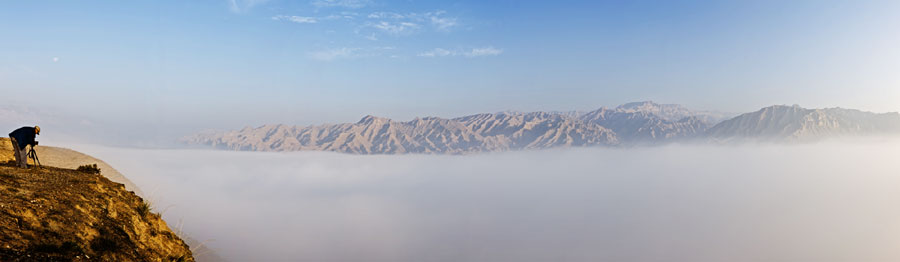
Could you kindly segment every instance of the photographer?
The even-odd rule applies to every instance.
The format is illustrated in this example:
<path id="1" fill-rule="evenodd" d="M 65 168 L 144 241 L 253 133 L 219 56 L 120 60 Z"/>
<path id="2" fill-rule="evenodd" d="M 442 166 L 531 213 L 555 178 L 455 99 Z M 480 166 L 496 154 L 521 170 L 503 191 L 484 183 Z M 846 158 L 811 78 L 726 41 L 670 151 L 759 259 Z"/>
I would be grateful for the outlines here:
<path id="1" fill-rule="evenodd" d="M 35 137 L 40 134 L 40 127 L 36 126 L 32 127 L 22 127 L 10 133 L 9 136 L 14 149 L 14 153 L 16 161 L 16 165 L 23 168 L 27 168 L 27 161 L 26 148 L 29 144 L 33 147 L 37 145 L 37 141 L 35 141 Z"/>

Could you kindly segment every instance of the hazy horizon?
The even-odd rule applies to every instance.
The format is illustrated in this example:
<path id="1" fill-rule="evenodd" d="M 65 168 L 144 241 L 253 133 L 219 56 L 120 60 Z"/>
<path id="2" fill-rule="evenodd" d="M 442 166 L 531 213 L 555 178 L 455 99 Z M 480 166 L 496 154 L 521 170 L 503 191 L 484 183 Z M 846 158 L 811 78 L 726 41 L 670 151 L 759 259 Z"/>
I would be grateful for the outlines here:
<path id="1" fill-rule="evenodd" d="M 343 121 L 339 120 L 319 122 L 309 122 L 309 120 L 299 120 L 295 122 L 263 122 L 256 124 L 243 124 L 225 125 L 218 123 L 207 125 L 169 126 L 161 126 L 157 123 L 118 123 L 113 121 L 73 114 L 60 110 L 7 105 L 0 107 L 0 117 L 6 118 L 0 124 L 0 129 L 12 130 L 21 126 L 41 125 L 48 132 L 43 136 L 37 138 L 51 144 L 57 143 L 68 144 L 78 144 L 82 143 L 121 147 L 154 148 L 183 148 L 187 145 L 179 140 L 185 137 L 211 131 L 232 131 L 249 127 L 254 128 L 266 125 L 309 126 L 315 126 L 331 124 L 354 123 L 367 116 L 362 114 L 356 118 Z M 719 120 L 726 120 L 747 113 L 757 112 L 760 108 L 742 112 L 729 112 L 711 109 L 699 109 L 675 103 L 644 100 L 639 100 L 610 105 L 600 105 L 593 108 L 582 110 L 575 109 L 561 110 L 540 110 L 531 112 L 575 112 L 584 113 L 601 108 L 612 108 L 632 102 L 652 102 L 662 104 L 673 104 L 682 106 L 695 112 L 707 112 L 725 117 Z M 513 110 L 500 110 L 489 112 L 475 112 L 465 115 L 444 116 L 426 115 L 418 115 L 408 119 L 400 119 L 379 115 L 374 116 L 402 122 L 424 117 L 437 117 L 450 119 L 460 117 L 484 113 L 517 112 L 530 112 Z M 835 108 L 844 108 L 870 112 L 856 108 L 851 108 L 836 106 Z M 895 112 L 872 112 L 878 114 Z M 797 105 L 780 104 L 786 106 L 799 106 Z"/>

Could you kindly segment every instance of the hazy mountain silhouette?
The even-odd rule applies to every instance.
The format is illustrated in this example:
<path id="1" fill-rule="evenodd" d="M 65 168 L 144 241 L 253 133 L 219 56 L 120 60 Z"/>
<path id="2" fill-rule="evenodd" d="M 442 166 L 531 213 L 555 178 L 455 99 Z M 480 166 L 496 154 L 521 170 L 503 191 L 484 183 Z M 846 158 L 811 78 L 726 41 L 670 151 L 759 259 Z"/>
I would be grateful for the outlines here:
<path id="1" fill-rule="evenodd" d="M 182 139 L 183 143 L 212 146 L 220 149 L 262 151 L 299 151 L 304 150 L 327 151 L 361 154 L 394 154 L 413 153 L 454 154 L 563 147 L 598 146 L 621 146 L 662 144 L 677 141 L 732 141 L 750 139 L 781 141 L 805 141 L 840 135 L 886 134 L 900 132 L 900 115 L 893 113 L 878 114 L 842 108 L 816 109 L 805 109 L 798 106 L 774 106 L 728 119 L 726 113 L 691 110 L 676 104 L 659 104 L 648 101 L 623 104 L 613 109 L 604 107 L 590 112 L 507 112 L 479 114 L 449 119 L 433 117 L 417 118 L 411 121 L 401 122 L 369 115 L 354 123 L 307 126 L 265 125 L 260 127 L 224 132 L 199 134 Z"/>
<path id="2" fill-rule="evenodd" d="M 400 122 L 368 115 L 356 123 L 302 127 L 279 125 L 270 125 L 216 134 L 194 136 L 187 139 L 188 143 L 203 144 L 225 149 L 264 151 L 288 151 L 313 150 L 368 154 L 429 153 L 442 153 L 457 154 L 475 152 L 552 147 L 559 146 L 618 145 L 613 132 L 600 126 L 589 124 L 574 118 L 557 114 L 543 113 L 512 114 L 500 113 L 498 114 L 482 114 L 453 119 L 448 119 L 432 117 L 420 118 L 405 122 Z"/>
<path id="3" fill-rule="evenodd" d="M 608 128 L 614 131 L 619 139 L 627 143 L 656 143 L 669 140 L 695 137 L 705 131 L 709 126 L 718 122 L 724 118 L 724 114 L 702 111 L 692 111 L 682 106 L 672 104 L 664 105 L 648 102 L 627 103 L 614 109 L 603 108 L 580 115 L 581 120 Z"/>
<path id="4" fill-rule="evenodd" d="M 718 124 L 707 130 L 706 136 L 716 141 L 743 140 L 804 141 L 816 140 L 828 137 L 852 135 L 867 135 L 892 134 L 900 132 L 900 116 L 896 112 L 879 114 L 851 109 L 836 108 L 816 109 L 806 109 L 797 105 L 791 106 L 777 105 L 764 108 L 759 111 L 743 114 Z"/>

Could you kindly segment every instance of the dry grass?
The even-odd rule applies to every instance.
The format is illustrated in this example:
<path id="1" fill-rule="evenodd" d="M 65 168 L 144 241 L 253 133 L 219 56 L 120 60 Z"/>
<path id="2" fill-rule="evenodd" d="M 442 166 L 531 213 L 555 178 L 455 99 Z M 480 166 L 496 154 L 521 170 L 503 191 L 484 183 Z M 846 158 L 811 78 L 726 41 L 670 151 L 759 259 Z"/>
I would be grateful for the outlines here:
<path id="1" fill-rule="evenodd" d="M 23 169 L 4 164 L 0 168 L 0 244 L 0 261 L 9 261 L 27 255 L 38 261 L 84 260 L 109 261 L 166 261 L 179 258 L 191 261 L 191 253 L 188 246 L 168 227 L 158 214 L 151 213 L 149 207 L 143 199 L 126 190 L 122 184 L 114 183 L 102 176 L 73 170 L 49 167 Z M 145 212 L 140 211 L 146 206 Z"/>

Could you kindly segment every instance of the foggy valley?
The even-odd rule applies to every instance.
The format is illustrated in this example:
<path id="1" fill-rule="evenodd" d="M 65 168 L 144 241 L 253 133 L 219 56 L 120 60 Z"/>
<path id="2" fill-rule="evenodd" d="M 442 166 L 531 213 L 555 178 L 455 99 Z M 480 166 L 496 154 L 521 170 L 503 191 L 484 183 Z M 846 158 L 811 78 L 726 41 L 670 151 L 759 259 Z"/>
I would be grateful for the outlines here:
<path id="1" fill-rule="evenodd" d="M 867 138 L 802 144 L 680 145 L 630 149 L 576 148 L 477 154 L 464 156 L 414 155 L 352 155 L 324 152 L 269 153 L 198 150 L 151 150 L 114 148 L 85 145 L 70 146 L 110 162 L 145 190 L 154 207 L 174 227 L 214 248 L 223 258 L 238 261 L 254 259 L 283 260 L 300 257 L 310 261 L 781 261 L 890 261 L 900 259 L 896 245 L 900 240 L 900 180 L 899 173 L 900 139 Z"/>

